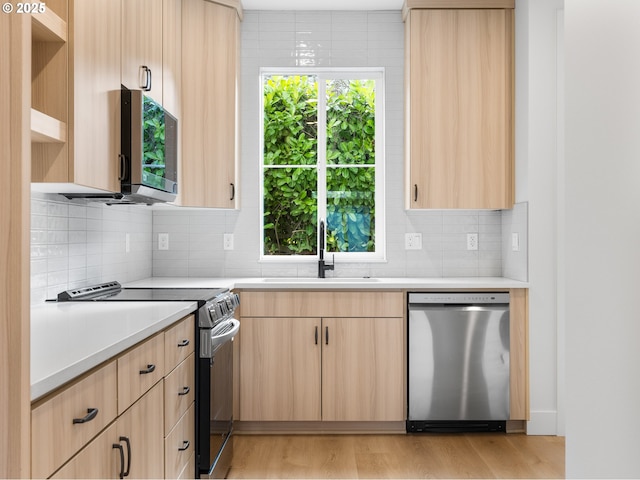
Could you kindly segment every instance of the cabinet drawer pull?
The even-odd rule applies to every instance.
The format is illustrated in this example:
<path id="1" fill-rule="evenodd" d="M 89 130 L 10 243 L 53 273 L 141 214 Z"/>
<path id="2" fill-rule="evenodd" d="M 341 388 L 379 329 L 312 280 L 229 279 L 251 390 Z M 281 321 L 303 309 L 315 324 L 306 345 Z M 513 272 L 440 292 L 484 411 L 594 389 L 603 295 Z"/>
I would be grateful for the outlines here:
<path id="1" fill-rule="evenodd" d="M 80 424 L 88 422 L 92 420 L 96 417 L 98 413 L 98 409 L 96 408 L 90 408 L 88 409 L 87 410 L 87 414 L 85 417 L 81 418 L 74 418 L 73 420 L 73 424 Z"/>
<path id="2" fill-rule="evenodd" d="M 188 386 L 184 386 L 182 391 L 178 393 L 179 396 L 183 396 L 188 394 L 190 391 L 190 387 Z"/>
<path id="3" fill-rule="evenodd" d="M 418 185 L 416 184 L 414 184 L 414 202 L 417 202 L 418 198 Z"/>
<path id="4" fill-rule="evenodd" d="M 315 344 L 318 345 L 318 326 L 316 326 L 315 329 Z"/>
<path id="5" fill-rule="evenodd" d="M 184 340 L 176 345 L 179 347 L 184 347 L 189 345 L 190 341 L 188 339 L 184 339 Z"/>
<path id="6" fill-rule="evenodd" d="M 328 345 L 329 343 L 329 330 L 327 325 L 325 328 L 325 344 Z"/>
<path id="7" fill-rule="evenodd" d="M 140 370 L 139 372 L 141 375 L 146 374 L 152 373 L 155 369 L 157 367 L 153 364 L 148 364 L 146 369 L 144 370 Z"/>
<path id="8" fill-rule="evenodd" d="M 179 447 L 178 450 L 180 451 L 184 451 L 188 449 L 190 445 L 190 441 L 188 440 L 184 440 L 183 443 L 182 447 Z"/>
<path id="9" fill-rule="evenodd" d="M 235 187 L 234 183 L 230 183 L 231 190 L 231 194 L 230 201 L 233 201 L 235 198 Z"/>

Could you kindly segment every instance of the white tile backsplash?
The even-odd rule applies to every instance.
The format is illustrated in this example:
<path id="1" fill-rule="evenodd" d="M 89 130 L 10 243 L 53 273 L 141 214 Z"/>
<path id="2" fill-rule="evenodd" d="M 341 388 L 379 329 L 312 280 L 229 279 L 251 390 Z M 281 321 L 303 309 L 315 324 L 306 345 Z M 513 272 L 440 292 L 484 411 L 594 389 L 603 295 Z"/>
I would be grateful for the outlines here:
<path id="1" fill-rule="evenodd" d="M 125 282 L 149 277 L 152 272 L 152 258 L 151 231 L 153 218 L 151 208 L 136 206 L 111 206 L 79 200 L 70 201 L 59 195 L 31 192 L 31 304 L 38 304 L 49 298 L 53 298 L 62 290 L 112 280 Z M 125 253 L 125 235 L 128 231 L 131 236 L 131 252 Z"/>
<path id="2" fill-rule="evenodd" d="M 37 303 L 68 288 L 110 280 L 131 281 L 151 276 L 315 276 L 318 268 L 314 262 L 285 263 L 259 262 L 259 203 L 261 199 L 259 188 L 259 109 L 260 67 L 284 67 L 302 65 L 337 67 L 383 67 L 385 75 L 385 106 L 386 262 L 366 264 L 338 264 L 330 276 L 422 277 L 427 276 L 504 276 L 527 281 L 527 203 L 519 204 L 507 211 L 432 210 L 408 211 L 404 210 L 404 25 L 401 12 L 306 11 L 292 12 L 246 11 L 241 27 L 241 165 L 241 211 L 168 208 L 149 208 L 142 206 L 107 206 L 80 200 L 70 201 L 56 195 L 33 193 L 31 204 L 31 283 L 32 303 Z M 422 250 L 404 250 L 404 233 L 422 233 Z M 158 251 L 157 233 L 170 233 L 170 250 Z M 466 250 L 466 233 L 479 233 L 477 252 Z M 234 250 L 222 250 L 224 233 L 234 233 Z M 520 233 L 520 252 L 511 251 L 511 232 Z M 125 252 L 125 233 L 130 233 L 130 253 Z"/>

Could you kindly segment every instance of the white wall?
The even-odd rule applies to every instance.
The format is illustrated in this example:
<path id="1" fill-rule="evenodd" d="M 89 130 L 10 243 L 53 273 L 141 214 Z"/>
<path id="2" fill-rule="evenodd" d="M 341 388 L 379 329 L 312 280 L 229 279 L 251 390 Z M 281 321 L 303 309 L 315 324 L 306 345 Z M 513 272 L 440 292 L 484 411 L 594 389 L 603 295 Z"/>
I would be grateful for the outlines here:
<path id="1" fill-rule="evenodd" d="M 640 3 L 636 0 L 565 0 L 566 88 L 566 344 L 567 400 L 566 423 L 566 473 L 569 478 L 640 478 L 640 317 L 638 307 L 640 284 L 640 73 Z"/>
<path id="2" fill-rule="evenodd" d="M 558 352 L 557 284 L 558 266 L 557 262 L 558 214 L 557 190 L 558 186 L 557 164 L 557 67 L 556 63 L 557 43 L 557 16 L 563 5 L 562 0 L 516 0 L 516 149 L 517 195 L 519 201 L 528 200 L 529 220 L 529 241 L 530 321 L 530 384 L 531 418 L 526 430 L 531 434 L 562 434 L 563 426 L 558 419 L 560 405 L 558 401 L 558 358 L 563 355 L 562 347 Z"/>

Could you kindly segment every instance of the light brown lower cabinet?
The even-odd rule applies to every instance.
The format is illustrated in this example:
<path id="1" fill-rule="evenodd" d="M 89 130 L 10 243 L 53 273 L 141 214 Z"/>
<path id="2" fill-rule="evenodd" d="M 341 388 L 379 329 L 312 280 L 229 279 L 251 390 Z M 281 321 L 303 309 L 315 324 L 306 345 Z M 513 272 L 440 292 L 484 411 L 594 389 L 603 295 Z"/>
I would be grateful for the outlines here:
<path id="1" fill-rule="evenodd" d="M 404 421 L 404 334 L 402 317 L 379 318 L 371 317 L 352 318 L 258 317 L 242 317 L 240 381 L 240 421 Z"/>
<path id="2" fill-rule="evenodd" d="M 162 478 L 193 477 L 195 473 L 194 396 L 195 387 L 194 362 L 194 316 L 189 315 L 167 329 L 147 339 L 95 369 L 68 386 L 35 403 L 32 407 L 32 477 L 37 478 Z"/>
<path id="3" fill-rule="evenodd" d="M 164 450 L 163 413 L 163 386 L 161 381 L 129 408 L 109 427 L 83 449 L 51 478 L 123 478 L 119 475 L 127 473 L 130 478 L 164 478 Z"/>

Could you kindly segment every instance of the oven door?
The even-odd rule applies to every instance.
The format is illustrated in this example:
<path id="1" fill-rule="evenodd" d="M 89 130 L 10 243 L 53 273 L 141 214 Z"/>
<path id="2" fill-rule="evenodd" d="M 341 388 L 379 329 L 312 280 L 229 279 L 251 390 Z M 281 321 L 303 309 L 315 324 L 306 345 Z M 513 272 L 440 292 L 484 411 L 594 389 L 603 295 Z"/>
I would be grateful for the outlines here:
<path id="1" fill-rule="evenodd" d="M 239 322 L 233 318 L 229 323 L 233 322 L 233 331 L 222 340 L 218 337 L 209 335 L 209 340 L 214 344 L 212 358 L 199 358 L 199 401 L 197 422 L 198 440 L 199 472 L 203 478 L 225 478 L 231 465 L 232 451 L 232 443 L 230 439 L 232 429 L 233 417 L 233 338 L 239 327 Z"/>

